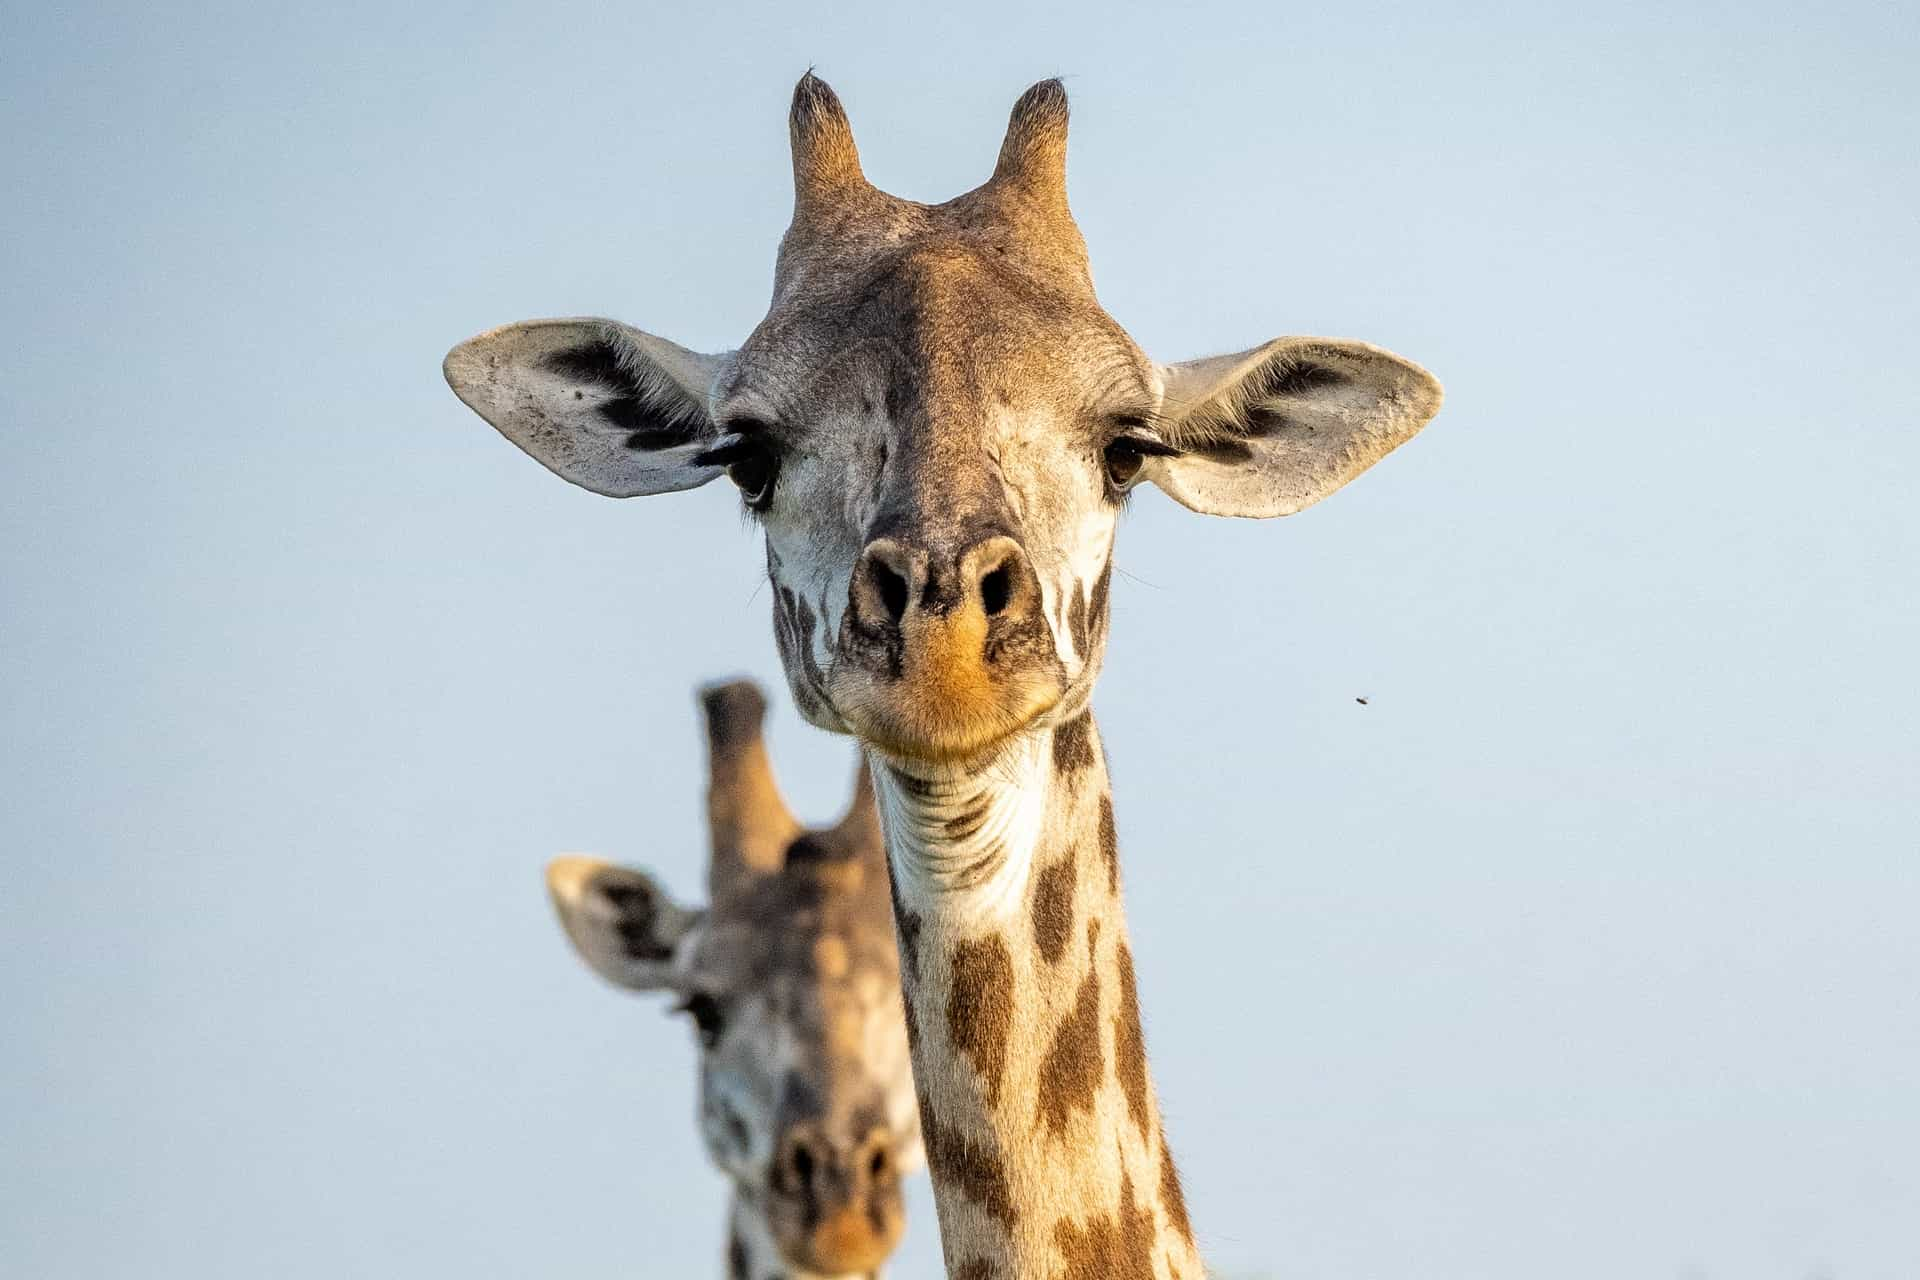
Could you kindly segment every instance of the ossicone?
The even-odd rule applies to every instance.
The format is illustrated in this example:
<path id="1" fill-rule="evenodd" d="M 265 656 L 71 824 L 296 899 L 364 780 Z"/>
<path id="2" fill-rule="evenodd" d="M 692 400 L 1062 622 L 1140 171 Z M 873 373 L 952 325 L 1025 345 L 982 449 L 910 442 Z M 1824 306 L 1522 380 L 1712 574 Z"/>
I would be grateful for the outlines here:
<path id="1" fill-rule="evenodd" d="M 991 183 L 993 187 L 1043 203 L 1065 204 L 1065 167 L 1069 117 L 1068 98 L 1062 82 L 1056 78 L 1039 82 L 1026 90 L 1014 105 Z"/>
<path id="2" fill-rule="evenodd" d="M 839 97 L 827 83 L 809 70 L 799 81 L 794 90 L 789 121 L 796 194 L 796 219 L 843 202 L 853 193 L 867 188 L 851 126 Z"/>

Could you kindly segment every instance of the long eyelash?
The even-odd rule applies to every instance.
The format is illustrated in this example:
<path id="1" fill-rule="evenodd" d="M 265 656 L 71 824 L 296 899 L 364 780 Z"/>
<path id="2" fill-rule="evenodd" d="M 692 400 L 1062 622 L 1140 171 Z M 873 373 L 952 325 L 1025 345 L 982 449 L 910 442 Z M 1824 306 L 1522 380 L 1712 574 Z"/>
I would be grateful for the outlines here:
<path id="1" fill-rule="evenodd" d="M 713 445 L 691 458 L 691 464 L 698 466 L 725 466 L 765 449 L 764 443 L 746 436 L 736 434 L 721 437 Z"/>
<path id="2" fill-rule="evenodd" d="M 1118 430 L 1112 440 L 1127 440 L 1148 456 L 1171 456 L 1185 451 L 1178 446 L 1167 442 L 1177 426 L 1177 421 L 1156 410 L 1142 408 L 1114 415 L 1108 420 Z M 1144 438 L 1139 432 L 1148 433 Z"/>
<path id="3" fill-rule="evenodd" d="M 1185 452 L 1180 448 L 1154 437 L 1123 433 L 1115 437 L 1111 444 L 1124 442 L 1142 455 L 1150 457 L 1168 457 L 1177 456 Z"/>

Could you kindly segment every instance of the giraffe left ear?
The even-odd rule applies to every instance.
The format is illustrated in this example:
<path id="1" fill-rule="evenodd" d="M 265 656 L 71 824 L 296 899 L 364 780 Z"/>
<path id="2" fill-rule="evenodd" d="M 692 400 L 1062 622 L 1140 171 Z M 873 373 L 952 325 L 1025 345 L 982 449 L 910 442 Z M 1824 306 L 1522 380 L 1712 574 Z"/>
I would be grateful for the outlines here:
<path id="1" fill-rule="evenodd" d="M 442 372 L 458 397 L 523 451 L 567 481 L 608 497 L 633 497 L 694 488 L 718 476 L 723 468 L 698 461 L 718 433 L 707 409 L 707 393 L 729 356 L 696 353 L 655 335 L 609 320 L 582 318 L 529 321 L 492 330 L 458 345 L 446 356 Z"/>
<path id="2" fill-rule="evenodd" d="M 677 962 L 683 947 L 703 917 L 701 912 L 680 907 L 648 874 L 592 857 L 566 854 L 551 861 L 546 873 L 548 891 L 565 933 L 584 962 L 608 982 L 632 990 L 659 990 L 676 988 Z"/>
<path id="3" fill-rule="evenodd" d="M 1205 514 L 1262 518 L 1292 514 L 1331 494 L 1420 430 L 1440 410 L 1442 386 L 1423 368 L 1379 347 L 1352 340 L 1288 337 L 1242 353 L 1164 366 L 1163 434 L 1180 452 L 1148 459 L 1142 474 L 1186 507 Z"/>

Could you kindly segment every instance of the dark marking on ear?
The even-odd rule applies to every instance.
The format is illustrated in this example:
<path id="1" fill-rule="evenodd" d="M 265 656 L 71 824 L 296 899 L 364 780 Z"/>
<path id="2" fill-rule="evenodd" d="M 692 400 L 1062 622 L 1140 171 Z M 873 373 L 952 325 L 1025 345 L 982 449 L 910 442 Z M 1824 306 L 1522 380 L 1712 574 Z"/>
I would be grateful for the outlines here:
<path id="1" fill-rule="evenodd" d="M 934 1117 L 923 1099 L 921 1110 L 923 1135 L 930 1175 L 938 1182 L 967 1196 L 1004 1227 L 1011 1230 L 1018 1220 L 1019 1212 L 1012 1198 L 1003 1161 L 997 1150 L 975 1144 L 958 1129 L 946 1126 Z"/>
<path id="2" fill-rule="evenodd" d="M 746 1246 L 737 1232 L 730 1232 L 727 1250 L 727 1259 L 729 1280 L 749 1280 L 748 1257 Z"/>
<path id="3" fill-rule="evenodd" d="M 1249 438 L 1263 439 L 1290 429 L 1294 424 L 1285 412 L 1261 406 L 1253 406 L 1247 410 L 1242 428 L 1244 435 Z"/>
<path id="4" fill-rule="evenodd" d="M 997 1105 L 1013 1018 L 1013 972 L 1010 951 L 999 933 L 983 939 L 964 941 L 955 947 L 950 957 L 950 979 L 946 1010 L 949 1041 L 954 1048 L 969 1058 L 985 1083 L 987 1107 Z"/>
<path id="5" fill-rule="evenodd" d="M 1338 370 L 1303 359 L 1283 357 L 1272 361 L 1255 376 L 1258 380 L 1247 397 L 1253 403 L 1275 397 L 1296 396 L 1344 384 L 1350 380 Z"/>
<path id="6" fill-rule="evenodd" d="M 1053 737 L 1053 757 L 1056 770 L 1063 773 L 1077 772 L 1091 766 L 1094 762 L 1091 738 L 1091 712 L 1083 712 L 1080 716 L 1056 728 Z"/>
<path id="7" fill-rule="evenodd" d="M 615 925 L 624 952 L 633 959 L 654 962 L 670 961 L 673 954 L 672 947 L 662 942 L 658 936 L 658 903 L 652 891 L 643 885 L 609 883 L 594 885 L 592 889 L 616 908 L 618 915 Z"/>
<path id="8" fill-rule="evenodd" d="M 598 386 L 632 395 L 638 395 L 643 389 L 639 380 L 624 362 L 620 349 L 612 343 L 603 340 L 590 342 L 553 352 L 544 361 L 546 367 L 558 373 Z"/>
<path id="9" fill-rule="evenodd" d="M 1221 465 L 1237 465 L 1250 461 L 1253 455 L 1250 447 L 1236 439 L 1222 439 L 1197 444 L 1187 451 L 1191 454 Z"/>
<path id="10" fill-rule="evenodd" d="M 653 931 L 651 922 L 637 923 L 623 919 L 618 926 L 624 952 L 633 959 L 652 962 L 669 962 L 673 956 L 672 948 L 661 943 Z"/>
<path id="11" fill-rule="evenodd" d="M 1090 1218 L 1084 1225 L 1064 1216 L 1056 1221 L 1052 1236 L 1065 1264 L 1062 1275 L 1078 1280 L 1082 1277 L 1109 1280 L 1154 1280 L 1155 1233 L 1152 1209 L 1140 1206 L 1134 1200 L 1131 1179 L 1123 1167 L 1119 1200 L 1113 1213 Z"/>
<path id="12" fill-rule="evenodd" d="M 630 450 L 644 452 L 660 451 L 689 443 L 697 438 L 696 431 L 676 426 L 662 426 L 630 430 L 623 442 L 624 447 Z M 613 405 L 625 405 L 632 402 L 614 401 L 600 407 L 603 416 L 609 416 L 607 412 Z M 616 424 L 626 428 L 633 427 L 630 421 Z"/>
<path id="13" fill-rule="evenodd" d="M 985 1258 L 975 1257 L 960 1264 L 952 1273 L 952 1280 L 997 1280 L 997 1273 L 992 1263 Z"/>
<path id="14" fill-rule="evenodd" d="M 1117 962 L 1120 988 L 1119 1003 L 1114 1016 L 1116 1075 L 1126 1097 L 1129 1114 L 1143 1139 L 1148 1138 L 1151 1119 L 1147 1065 L 1139 1009 L 1135 970 L 1129 947 L 1123 939 L 1117 946 Z"/>
<path id="15" fill-rule="evenodd" d="M 1235 427 L 1244 438 L 1259 439 L 1290 430 L 1312 431 L 1311 425 L 1301 423 L 1288 414 L 1284 405 L 1272 401 L 1304 397 L 1325 389 L 1345 384 L 1350 380 L 1338 370 L 1295 357 L 1280 357 L 1250 377 L 1244 400 L 1245 406 Z M 1220 458 L 1219 461 L 1238 461 L 1238 458 Z"/>
<path id="16" fill-rule="evenodd" d="M 1102 794 L 1099 805 L 1099 844 L 1107 868 L 1110 894 L 1118 891 L 1118 872 L 1117 833 L 1112 800 L 1110 794 Z"/>
<path id="17" fill-rule="evenodd" d="M 1072 1011 L 1057 1029 L 1040 1066 L 1037 1091 L 1038 1116 L 1056 1137 L 1063 1136 L 1074 1111 L 1092 1112 L 1105 1069 L 1100 1022 L 1100 988 L 1098 974 L 1090 971 L 1083 979 Z"/>
<path id="18" fill-rule="evenodd" d="M 1077 855 L 1069 853 L 1043 868 L 1036 875 L 1031 907 L 1032 922 L 1036 944 L 1048 964 L 1056 964 L 1064 954 L 1073 921 L 1073 902 L 1077 873 Z"/>
<path id="19" fill-rule="evenodd" d="M 1163 1129 L 1160 1135 L 1160 1201 L 1169 1223 L 1191 1246 L 1194 1241 L 1188 1210 L 1179 1176 Z"/>

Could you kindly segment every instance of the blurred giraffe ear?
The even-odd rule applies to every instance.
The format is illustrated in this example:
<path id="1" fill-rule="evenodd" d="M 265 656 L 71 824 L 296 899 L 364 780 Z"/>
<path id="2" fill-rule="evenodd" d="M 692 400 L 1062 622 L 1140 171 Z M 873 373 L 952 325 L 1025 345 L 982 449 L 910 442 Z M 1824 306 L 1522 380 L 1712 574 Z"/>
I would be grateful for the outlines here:
<path id="1" fill-rule="evenodd" d="M 566 935 L 586 964 L 607 981 L 632 990 L 673 989 L 681 950 L 703 917 L 701 912 L 680 907 L 645 873 L 582 855 L 565 855 L 552 860 L 546 871 L 547 889 Z"/>
<path id="2" fill-rule="evenodd" d="M 1351 340 L 1282 337 L 1246 352 L 1164 366 L 1163 432 L 1178 454 L 1149 458 L 1142 475 L 1185 506 L 1204 514 L 1263 517 L 1292 514 L 1331 494 L 1418 432 L 1441 408 L 1441 385 L 1423 368 L 1381 348 Z"/>

